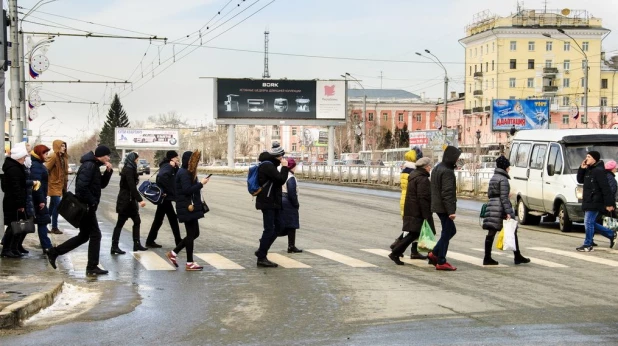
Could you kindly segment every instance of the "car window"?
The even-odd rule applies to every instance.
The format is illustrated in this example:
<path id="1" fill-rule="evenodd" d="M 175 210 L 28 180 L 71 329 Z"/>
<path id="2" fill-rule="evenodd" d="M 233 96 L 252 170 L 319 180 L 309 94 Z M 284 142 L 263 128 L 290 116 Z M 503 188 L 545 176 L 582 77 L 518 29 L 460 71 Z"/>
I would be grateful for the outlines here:
<path id="1" fill-rule="evenodd" d="M 531 145 L 530 143 L 521 143 L 518 148 L 515 161 L 516 163 L 516 167 L 528 168 L 527 167 L 528 159 L 530 151 Z"/>
<path id="2" fill-rule="evenodd" d="M 550 147 L 548 162 L 548 165 L 553 165 L 554 167 L 554 174 L 558 175 L 562 174 L 563 162 L 561 150 L 560 146 L 557 144 L 552 144 Z"/>
<path id="3" fill-rule="evenodd" d="M 519 145 L 519 143 L 514 143 L 511 148 L 509 158 L 509 160 L 513 165 L 516 161 L 516 156 Z"/>
<path id="4" fill-rule="evenodd" d="M 543 144 L 536 144 L 533 149 L 532 154 L 530 158 L 530 168 L 533 169 L 543 169 L 543 164 L 546 151 L 547 145 Z"/>

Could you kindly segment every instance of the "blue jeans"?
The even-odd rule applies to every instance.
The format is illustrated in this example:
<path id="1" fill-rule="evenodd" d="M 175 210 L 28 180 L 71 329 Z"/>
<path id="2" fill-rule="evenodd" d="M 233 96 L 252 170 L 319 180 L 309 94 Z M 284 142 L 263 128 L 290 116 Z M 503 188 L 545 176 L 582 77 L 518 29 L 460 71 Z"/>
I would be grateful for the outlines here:
<path id="1" fill-rule="evenodd" d="M 584 246 L 591 246 L 592 244 L 593 238 L 595 231 L 606 237 L 611 240 L 614 236 L 614 231 L 611 230 L 597 223 L 596 224 L 596 219 L 599 213 L 598 211 L 585 211 L 584 223 L 585 225 L 585 237 Z"/>
<path id="2" fill-rule="evenodd" d="M 58 206 L 60 202 L 61 198 L 60 196 L 50 196 L 50 201 L 49 210 L 51 214 L 52 224 L 52 228 L 58 228 Z"/>
<path id="3" fill-rule="evenodd" d="M 266 258 L 269 249 L 276 239 L 280 231 L 281 225 L 281 210 L 277 209 L 269 209 L 265 210 L 262 210 L 263 216 L 263 224 L 264 230 L 262 236 L 260 240 L 260 245 L 257 254 L 258 259 L 262 259 Z"/>
<path id="4" fill-rule="evenodd" d="M 47 224 L 37 224 L 38 238 L 39 236 L 40 243 L 42 248 L 44 249 L 48 249 L 52 247 L 52 245 L 51 241 L 48 236 L 48 231 Z"/>
<path id="5" fill-rule="evenodd" d="M 438 257 L 438 264 L 442 264 L 446 263 L 446 256 L 450 240 L 456 233 L 456 229 L 454 221 L 450 219 L 448 214 L 444 213 L 437 213 L 438 216 L 441 222 L 442 230 L 440 238 L 432 251 L 435 256 Z"/>

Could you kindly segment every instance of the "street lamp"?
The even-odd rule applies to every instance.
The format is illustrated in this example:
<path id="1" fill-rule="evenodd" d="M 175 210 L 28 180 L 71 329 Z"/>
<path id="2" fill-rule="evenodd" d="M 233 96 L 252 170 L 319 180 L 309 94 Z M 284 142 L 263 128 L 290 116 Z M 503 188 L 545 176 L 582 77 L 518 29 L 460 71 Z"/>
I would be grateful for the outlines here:
<path id="1" fill-rule="evenodd" d="M 363 102 L 363 112 L 361 128 L 361 136 L 362 150 L 366 152 L 366 123 L 365 119 L 366 115 L 366 106 L 367 96 L 366 91 L 364 87 L 360 82 L 359 80 L 354 77 L 349 73 L 346 72 L 344 77 L 347 76 L 351 78 L 353 80 L 360 85 L 363 90 L 364 95 Z"/>
<path id="2" fill-rule="evenodd" d="M 481 132 L 479 128 L 476 132 L 476 137 L 477 141 L 476 146 L 476 150 L 477 162 L 481 161 L 480 160 L 480 144 Z"/>
<path id="3" fill-rule="evenodd" d="M 444 143 L 447 144 L 447 105 L 448 83 L 448 75 L 447 71 L 445 67 L 438 58 L 438 57 L 431 53 L 429 50 L 425 49 L 425 53 L 429 54 L 435 58 L 435 60 L 422 54 L 418 52 L 414 53 L 417 55 L 425 58 L 430 60 L 438 65 L 443 69 L 445 74 L 444 79 L 444 100 L 443 98 L 444 106 L 444 112 L 442 121 L 442 125 L 444 138 Z"/>

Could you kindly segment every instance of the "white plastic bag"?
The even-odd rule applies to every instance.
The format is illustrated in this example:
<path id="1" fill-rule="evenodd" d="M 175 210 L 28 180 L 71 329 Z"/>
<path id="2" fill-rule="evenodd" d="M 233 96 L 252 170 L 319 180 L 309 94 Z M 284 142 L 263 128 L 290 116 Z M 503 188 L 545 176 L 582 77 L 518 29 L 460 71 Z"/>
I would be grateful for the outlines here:
<path id="1" fill-rule="evenodd" d="M 518 222 L 513 219 L 503 220 L 504 237 L 503 244 L 503 251 L 516 251 L 515 231 L 517 230 Z"/>

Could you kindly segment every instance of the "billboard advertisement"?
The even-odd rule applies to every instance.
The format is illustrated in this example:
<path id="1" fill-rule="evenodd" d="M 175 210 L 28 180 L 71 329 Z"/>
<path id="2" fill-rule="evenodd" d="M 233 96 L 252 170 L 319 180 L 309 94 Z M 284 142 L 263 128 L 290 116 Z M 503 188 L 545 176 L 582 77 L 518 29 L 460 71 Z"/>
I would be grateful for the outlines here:
<path id="1" fill-rule="evenodd" d="M 223 119 L 345 119 L 345 81 L 287 80 L 216 79 L 216 118 Z"/>
<path id="2" fill-rule="evenodd" d="M 422 130 L 418 131 L 409 131 L 409 141 L 410 147 L 418 146 L 422 148 L 431 148 L 432 150 L 439 151 L 443 150 L 443 146 L 445 142 L 444 137 L 444 132 L 441 130 Z M 447 129 L 446 144 L 456 146 L 458 146 L 458 132 L 454 129 Z"/>
<path id="3" fill-rule="evenodd" d="M 517 130 L 540 129 L 548 129 L 549 119 L 550 104 L 548 100 L 544 99 L 497 99 L 493 100 L 492 115 L 492 130 L 497 131 L 509 131 L 514 125 Z"/>
<path id="4" fill-rule="evenodd" d="M 301 139 L 303 146 L 308 147 L 326 147 L 328 144 L 328 130 L 325 128 L 304 128 Z"/>
<path id="5" fill-rule="evenodd" d="M 149 149 L 168 150 L 179 149 L 179 131 L 172 129 L 144 129 L 122 128 L 115 128 L 115 147 L 121 149 L 136 149 L 140 148 Z"/>

